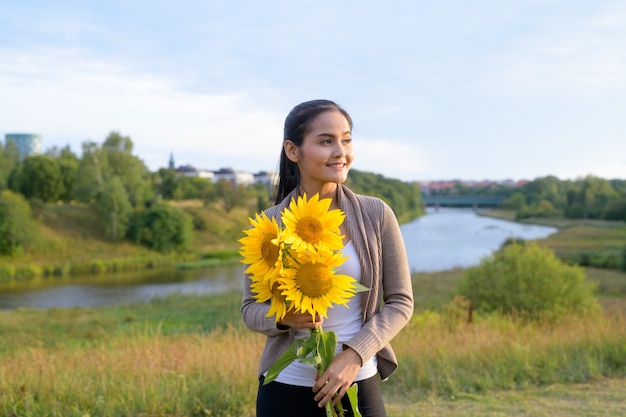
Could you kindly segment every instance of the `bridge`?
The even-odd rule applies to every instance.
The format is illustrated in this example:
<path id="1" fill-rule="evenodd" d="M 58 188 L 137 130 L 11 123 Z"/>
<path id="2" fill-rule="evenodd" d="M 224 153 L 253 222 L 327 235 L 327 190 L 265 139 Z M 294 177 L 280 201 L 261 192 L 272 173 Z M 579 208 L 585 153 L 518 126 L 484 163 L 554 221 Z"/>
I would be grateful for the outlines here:
<path id="1" fill-rule="evenodd" d="M 427 196 L 422 196 L 422 202 L 427 206 L 450 207 L 498 207 L 502 201 L 503 201 L 507 198 L 503 196 L 468 195 L 429 195 Z"/>

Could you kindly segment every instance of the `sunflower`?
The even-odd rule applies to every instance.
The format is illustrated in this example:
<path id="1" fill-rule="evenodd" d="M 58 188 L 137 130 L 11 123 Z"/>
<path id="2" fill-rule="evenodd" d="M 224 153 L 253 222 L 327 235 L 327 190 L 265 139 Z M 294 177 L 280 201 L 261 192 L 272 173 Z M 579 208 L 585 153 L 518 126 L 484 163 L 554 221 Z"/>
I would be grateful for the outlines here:
<path id="1" fill-rule="evenodd" d="M 308 312 L 314 317 L 318 314 L 327 318 L 327 309 L 335 304 L 342 304 L 346 307 L 349 300 L 356 292 L 356 280 L 348 275 L 336 274 L 334 270 L 346 260 L 340 253 L 328 252 L 318 252 L 314 254 L 300 254 L 299 263 L 283 270 L 283 284 L 279 287 L 287 300 L 293 303 L 293 308 L 304 314 Z"/>
<path id="2" fill-rule="evenodd" d="M 292 200 L 288 209 L 283 210 L 281 218 L 285 228 L 283 238 L 284 243 L 296 252 L 337 251 L 342 249 L 343 245 L 339 227 L 344 220 L 345 216 L 341 210 L 329 210 L 331 202 L 330 198 L 319 200 L 319 193 L 307 200 L 306 195 L 298 197 L 297 202 Z"/>
<path id="3" fill-rule="evenodd" d="M 262 303 L 270 300 L 270 308 L 267 314 L 267 317 L 274 315 L 277 323 L 283 318 L 290 307 L 289 304 L 279 288 L 282 283 L 280 277 L 276 280 L 269 280 L 271 279 L 263 280 L 253 281 L 251 285 L 251 289 L 255 294 L 254 296 L 257 302 Z"/>
<path id="4" fill-rule="evenodd" d="M 280 230 L 274 217 L 270 220 L 265 213 L 260 214 L 256 213 L 256 219 L 248 218 L 252 227 L 244 232 L 248 235 L 238 240 L 242 245 L 240 252 L 243 258 L 241 262 L 245 264 L 249 265 L 245 272 L 261 279 L 264 277 L 272 277 L 272 283 L 280 275 L 282 268 L 282 245 L 279 241 L 280 234 Z"/>

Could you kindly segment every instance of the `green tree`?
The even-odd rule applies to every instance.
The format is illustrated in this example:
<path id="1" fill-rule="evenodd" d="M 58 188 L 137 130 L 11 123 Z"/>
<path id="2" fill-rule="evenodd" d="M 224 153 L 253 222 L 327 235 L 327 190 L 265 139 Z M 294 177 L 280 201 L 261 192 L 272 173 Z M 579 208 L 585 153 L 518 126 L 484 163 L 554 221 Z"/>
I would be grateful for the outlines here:
<path id="1" fill-rule="evenodd" d="M 22 170 L 19 182 L 19 191 L 28 199 L 38 199 L 44 202 L 58 201 L 63 192 L 63 185 L 60 168 L 57 160 L 48 155 L 35 155 L 25 158 L 22 164 Z"/>
<path id="2" fill-rule="evenodd" d="M 564 182 L 553 176 L 546 176 L 548 177 L 538 178 L 522 186 L 522 192 L 526 198 L 526 204 L 530 206 L 536 206 L 540 201 L 545 200 L 550 202 L 552 206 L 558 209 L 564 209 L 567 202 L 567 187 Z"/>
<path id="3" fill-rule="evenodd" d="M 103 156 L 100 148 L 95 142 L 87 141 L 82 144 L 82 155 L 77 170 L 73 193 L 75 198 L 79 201 L 87 203 L 92 203 L 101 191 L 104 183 L 104 177 L 106 170 L 107 161 Z"/>
<path id="4" fill-rule="evenodd" d="M 559 260 L 550 249 L 542 247 L 534 243 L 520 244 L 512 243 L 482 261 L 478 266 L 467 269 L 459 285 L 459 293 L 474 303 L 477 311 L 499 311 L 505 313 L 515 313 L 530 318 L 557 318 L 567 314 L 592 314 L 599 311 L 599 304 L 595 298 L 593 285 L 587 281 L 582 268 L 568 265 Z"/>
<path id="5" fill-rule="evenodd" d="M 62 149 L 58 159 L 64 187 L 64 191 L 61 197 L 63 201 L 68 202 L 72 201 L 74 197 L 73 191 L 79 164 L 79 160 L 76 154 L 72 152 L 69 146 Z"/>
<path id="6" fill-rule="evenodd" d="M 5 148 L 0 141 L 0 192 L 8 187 L 8 183 L 9 177 L 12 171 L 18 166 L 19 162 L 19 152 L 16 145 L 14 141 L 8 141 L 8 142 Z"/>
<path id="7" fill-rule="evenodd" d="M 135 214 L 132 219 L 128 234 L 135 242 L 156 250 L 161 252 L 182 251 L 187 250 L 191 242 L 193 230 L 193 224 L 191 216 L 180 209 L 171 206 L 164 202 L 158 202 L 148 209 L 142 211 Z"/>
<path id="8" fill-rule="evenodd" d="M 0 191 L 0 254 L 7 255 L 13 255 L 19 253 L 27 246 L 35 242 L 38 237 L 36 224 L 31 215 L 31 209 L 25 198 L 21 195 L 8 190 Z"/>
<path id="9" fill-rule="evenodd" d="M 157 192 L 162 198 L 166 200 L 170 200 L 174 199 L 179 177 L 176 172 L 172 169 L 161 168 L 158 172 L 157 187 Z"/>
<path id="10" fill-rule="evenodd" d="M 236 186 L 227 181 L 221 180 L 217 182 L 216 187 L 217 196 L 222 199 L 224 210 L 228 213 L 236 207 L 244 205 L 247 201 L 250 195 L 245 186 Z"/>
<path id="11" fill-rule="evenodd" d="M 133 146 L 132 139 L 128 136 L 123 136 L 119 133 L 114 131 L 109 134 L 102 146 L 102 153 L 107 162 L 104 172 L 107 177 L 114 176 L 120 178 L 126 189 L 130 200 L 133 206 L 137 207 L 152 198 L 153 192 L 150 180 L 150 172 L 141 159 L 132 154 Z"/>
<path id="12" fill-rule="evenodd" d="M 583 179 L 578 181 L 567 194 L 568 206 L 565 212 L 566 216 L 572 218 L 601 218 L 606 206 L 614 199 L 618 197 L 618 194 L 613 187 L 610 182 L 604 179 L 592 176 L 588 176 Z"/>
<path id="13" fill-rule="evenodd" d="M 602 218 L 609 220 L 617 220 L 626 221 L 626 196 L 623 196 L 610 201 L 604 209 L 602 216 Z"/>
<path id="14" fill-rule="evenodd" d="M 418 182 L 408 183 L 395 179 L 389 179 L 379 174 L 375 174 L 351 169 L 347 184 L 352 190 L 358 193 L 377 196 L 389 204 L 393 209 L 397 216 L 405 219 L 420 216 L 423 212 L 420 189 Z"/>
<path id="15" fill-rule="evenodd" d="M 501 207 L 505 209 L 513 210 L 518 211 L 522 210 L 526 205 L 526 199 L 524 195 L 520 192 L 515 192 L 508 198 L 501 203 Z"/>
<path id="16" fill-rule="evenodd" d="M 119 178 L 114 177 L 104 182 L 102 192 L 98 194 L 96 208 L 99 212 L 101 221 L 107 238 L 114 242 L 124 237 L 128 229 L 130 218 L 132 214 L 132 208 L 125 188 Z"/>

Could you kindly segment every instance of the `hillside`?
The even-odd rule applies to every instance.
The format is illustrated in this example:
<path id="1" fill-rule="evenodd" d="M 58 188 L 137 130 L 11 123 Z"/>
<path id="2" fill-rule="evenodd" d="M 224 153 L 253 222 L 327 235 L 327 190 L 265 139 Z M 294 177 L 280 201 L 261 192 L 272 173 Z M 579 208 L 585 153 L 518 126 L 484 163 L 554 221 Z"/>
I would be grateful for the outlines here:
<path id="1" fill-rule="evenodd" d="M 248 215 L 253 210 L 246 208 L 236 208 L 227 213 L 218 202 L 204 207 L 201 201 L 179 201 L 170 203 L 180 208 L 192 215 L 195 227 L 192 244 L 188 252 L 164 254 L 127 241 L 112 243 L 107 241 L 103 230 L 99 224 L 96 211 L 87 205 L 75 204 L 53 204 L 40 207 L 34 214 L 37 219 L 39 238 L 36 243 L 19 254 L 11 257 L 0 256 L 0 279 L 16 279 L 38 276 L 48 276 L 107 271 L 136 269 L 201 259 L 212 252 L 229 251 L 235 256 L 238 246 L 237 239 L 242 236 L 242 230 L 246 228 Z"/>

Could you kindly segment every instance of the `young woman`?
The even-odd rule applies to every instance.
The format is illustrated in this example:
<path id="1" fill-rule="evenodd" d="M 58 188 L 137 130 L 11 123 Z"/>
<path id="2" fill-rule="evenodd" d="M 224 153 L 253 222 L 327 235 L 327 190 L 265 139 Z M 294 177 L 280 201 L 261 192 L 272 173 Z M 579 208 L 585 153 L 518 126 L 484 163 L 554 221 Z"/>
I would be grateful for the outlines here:
<path id="1" fill-rule="evenodd" d="M 304 416 L 324 416 L 324 404 L 331 400 L 334 405 L 340 401 L 349 409 L 348 402 L 344 395 L 353 382 L 357 382 L 359 409 L 363 417 L 386 416 L 380 390 L 380 381 L 386 379 L 399 366 L 389 342 L 405 325 L 413 314 L 413 298 L 409 268 L 404 243 L 397 220 L 391 208 L 378 198 L 356 194 L 344 185 L 354 157 L 352 142 L 352 120 L 346 111 L 332 101 L 316 100 L 298 104 L 286 117 L 275 205 L 265 211 L 269 218 L 275 217 L 280 223 L 280 214 L 293 198 L 305 194 L 309 197 L 319 193 L 320 198 L 332 198 L 331 209 L 341 209 L 346 216 L 340 230 L 344 238 L 343 254 L 350 257 L 339 269 L 339 273 L 351 276 L 371 290 L 357 294 L 349 300 L 349 309 L 342 306 L 329 309 L 327 318 L 289 312 L 277 324 L 274 317 L 266 317 L 270 305 L 256 302 L 250 287 L 250 280 L 246 278 L 241 313 L 248 328 L 268 336 L 260 361 L 259 374 L 260 382 L 257 399 L 257 417 Z M 264 374 L 297 337 L 308 337 L 311 329 L 323 324 L 324 331 L 335 331 L 338 339 L 337 352 L 330 366 L 318 377 L 315 368 L 296 360 L 281 372 L 275 381 L 263 385 Z"/>

